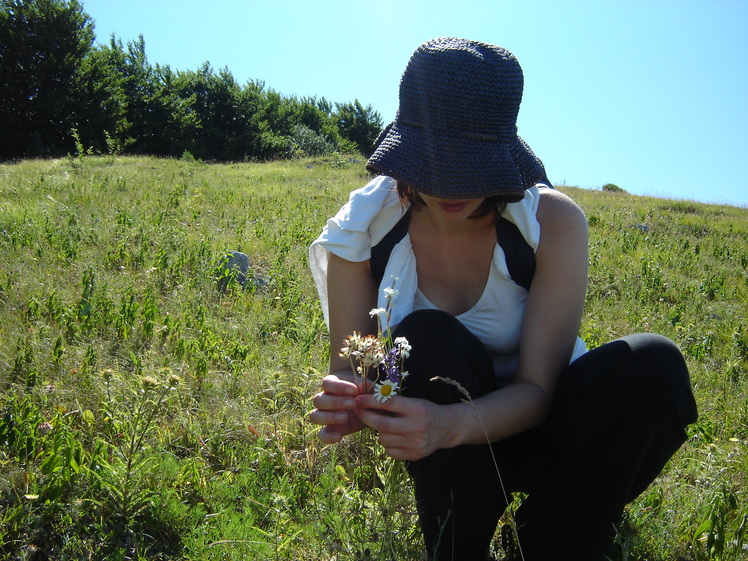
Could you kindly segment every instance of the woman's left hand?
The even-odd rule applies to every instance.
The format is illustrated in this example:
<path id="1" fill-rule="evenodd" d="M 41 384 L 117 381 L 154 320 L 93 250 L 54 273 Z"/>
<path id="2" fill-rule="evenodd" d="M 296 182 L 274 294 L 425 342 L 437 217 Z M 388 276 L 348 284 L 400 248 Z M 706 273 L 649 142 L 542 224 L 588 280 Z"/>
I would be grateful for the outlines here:
<path id="1" fill-rule="evenodd" d="M 390 457 L 397 460 L 417 460 L 429 455 L 436 450 L 453 446 L 454 437 L 455 419 L 448 413 L 455 410 L 451 406 L 439 405 L 426 400 L 396 395 L 383 403 L 378 401 L 372 393 L 356 396 L 359 419 L 366 425 L 379 432 L 378 440 Z"/>

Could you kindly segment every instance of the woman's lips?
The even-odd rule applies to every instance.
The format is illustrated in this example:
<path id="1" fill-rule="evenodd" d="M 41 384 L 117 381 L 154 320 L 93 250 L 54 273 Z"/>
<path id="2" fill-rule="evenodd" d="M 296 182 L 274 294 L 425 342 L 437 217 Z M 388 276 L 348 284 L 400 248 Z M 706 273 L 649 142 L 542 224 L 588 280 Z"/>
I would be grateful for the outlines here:
<path id="1" fill-rule="evenodd" d="M 466 202 L 439 202 L 438 205 L 444 212 L 452 213 L 456 213 L 461 211 L 467 207 L 468 203 Z"/>

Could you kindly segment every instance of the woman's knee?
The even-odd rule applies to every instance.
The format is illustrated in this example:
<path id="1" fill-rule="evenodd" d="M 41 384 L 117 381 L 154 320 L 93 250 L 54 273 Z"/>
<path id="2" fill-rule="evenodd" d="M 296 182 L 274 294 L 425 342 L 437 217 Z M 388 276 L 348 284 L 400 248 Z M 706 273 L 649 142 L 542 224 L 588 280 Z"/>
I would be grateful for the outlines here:
<path id="1" fill-rule="evenodd" d="M 623 338 L 630 350 L 631 361 L 630 370 L 630 375 L 640 378 L 640 383 L 652 386 L 653 391 L 661 387 L 661 391 L 669 392 L 675 389 L 686 390 L 690 391 L 690 378 L 688 368 L 682 353 L 675 343 L 667 337 L 657 334 L 644 333 L 628 336 Z"/>
<path id="2" fill-rule="evenodd" d="M 420 310 L 407 315 L 393 331 L 393 337 L 406 337 L 411 347 L 410 354 L 404 365 L 409 374 L 404 385 L 404 395 L 423 398 L 440 403 L 450 403 L 461 400 L 462 396 L 454 387 L 444 383 L 432 381 L 434 377 L 448 378 L 460 382 L 472 395 L 480 396 L 494 389 L 492 360 L 488 352 L 479 340 L 452 315 L 438 310 Z"/>
<path id="3" fill-rule="evenodd" d="M 414 342 L 423 340 L 424 345 L 432 346 L 435 340 L 444 338 L 448 339 L 454 337 L 454 331 L 464 329 L 464 326 L 453 316 L 440 310 L 430 309 L 426 309 L 413 312 L 406 316 L 393 330 L 393 336 L 402 336 L 408 338 L 412 346 Z"/>
<path id="4" fill-rule="evenodd" d="M 685 424 L 695 421 L 696 413 L 687 365 L 678 347 L 669 338 L 654 334 L 635 334 L 613 341 L 591 351 L 574 362 L 565 374 L 559 389 L 565 400 L 575 401 L 586 396 L 587 401 L 625 404 L 625 411 L 643 422 L 654 422 L 659 418 L 668 419 L 673 417 L 673 410 L 678 411 Z"/>
<path id="5" fill-rule="evenodd" d="M 637 401 L 643 405 L 649 405 L 654 415 L 658 410 L 662 415 L 671 416 L 674 408 L 686 424 L 696 421 L 696 407 L 692 392 L 689 371 L 682 353 L 673 341 L 662 335 L 645 333 L 628 336 L 622 339 L 630 350 L 630 361 L 626 369 L 624 383 L 629 384 L 632 392 L 637 394 Z"/>

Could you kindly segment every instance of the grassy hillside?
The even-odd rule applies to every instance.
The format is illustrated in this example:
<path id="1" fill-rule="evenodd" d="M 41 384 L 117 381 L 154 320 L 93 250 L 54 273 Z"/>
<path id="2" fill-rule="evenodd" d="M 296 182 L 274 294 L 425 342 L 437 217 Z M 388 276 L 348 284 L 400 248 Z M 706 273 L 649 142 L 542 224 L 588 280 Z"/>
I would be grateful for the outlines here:
<path id="1" fill-rule="evenodd" d="M 194 161 L 86 157 L 0 165 L 0 516 L 0 559 L 172 559 L 421 559 L 421 544 L 410 494 L 399 465 L 386 461 L 365 435 L 338 446 L 322 447 L 306 417 L 327 359 L 326 334 L 306 260 L 306 250 L 326 220 L 345 201 L 349 191 L 368 181 L 362 162 L 340 158 L 262 164 L 206 165 Z M 675 339 L 687 357 L 701 414 L 690 439 L 657 481 L 629 510 L 616 554 L 618 560 L 689 561 L 746 559 L 748 548 L 748 209 L 631 196 L 621 193 L 564 188 L 586 211 L 591 233 L 591 280 L 582 334 L 590 347 L 634 331 L 655 331 Z M 249 255 L 250 269 L 245 289 L 219 264 L 229 249 Z"/>

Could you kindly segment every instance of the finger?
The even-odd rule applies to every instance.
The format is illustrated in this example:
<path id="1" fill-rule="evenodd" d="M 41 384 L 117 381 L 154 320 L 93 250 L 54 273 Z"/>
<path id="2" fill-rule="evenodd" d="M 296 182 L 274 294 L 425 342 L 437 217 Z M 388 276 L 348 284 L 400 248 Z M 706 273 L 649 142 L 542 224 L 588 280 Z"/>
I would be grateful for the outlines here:
<path id="1" fill-rule="evenodd" d="M 313 403 L 316 409 L 333 411 L 340 410 L 353 410 L 356 406 L 356 401 L 350 396 L 343 396 L 325 393 L 318 393 L 313 399 Z"/>
<path id="2" fill-rule="evenodd" d="M 369 409 L 375 409 L 400 414 L 408 411 L 408 398 L 404 398 L 401 396 L 393 396 L 384 402 L 380 402 L 373 394 L 361 394 L 356 399 L 357 405 L 362 408 Z"/>
<path id="3" fill-rule="evenodd" d="M 318 434 L 319 439 L 326 444 L 332 444 L 339 443 L 343 437 L 342 433 L 336 430 L 330 426 L 326 426 L 321 429 Z"/>
<path id="4" fill-rule="evenodd" d="M 429 443 L 422 438 L 414 438 L 410 435 L 405 435 L 389 433 L 380 433 L 378 439 L 379 444 L 383 446 L 387 454 L 396 459 L 411 459 L 409 460 L 419 459 L 427 455 L 432 452 L 427 445 Z"/>
<path id="5" fill-rule="evenodd" d="M 343 380 L 333 375 L 329 375 L 322 379 L 321 385 L 323 392 L 333 394 L 353 396 L 358 395 L 359 391 L 357 385 L 349 381 Z"/>
<path id="6" fill-rule="evenodd" d="M 389 433 L 402 434 L 406 432 L 408 420 L 398 417 L 393 416 L 388 411 L 367 409 L 360 409 L 355 412 L 362 422 L 373 429 L 382 433 Z"/>
<path id="7" fill-rule="evenodd" d="M 403 435 L 392 433 L 381 433 L 380 431 L 378 438 L 378 443 L 387 449 L 392 448 L 403 448 L 407 447 L 408 442 L 405 436 Z"/>
<path id="8" fill-rule="evenodd" d="M 324 425 L 341 425 L 349 421 L 348 413 L 341 411 L 327 411 L 316 409 L 309 413 L 309 419 L 313 424 Z"/>
<path id="9" fill-rule="evenodd" d="M 426 456 L 423 454 L 421 454 L 407 447 L 398 447 L 394 446 L 392 447 L 385 447 L 385 453 L 389 456 L 395 460 L 404 461 L 413 461 L 421 459 Z"/>
<path id="10" fill-rule="evenodd" d="M 400 448 L 385 448 L 386 454 L 395 460 L 404 461 L 409 460 L 413 460 L 418 459 L 411 456 L 406 449 Z"/>

